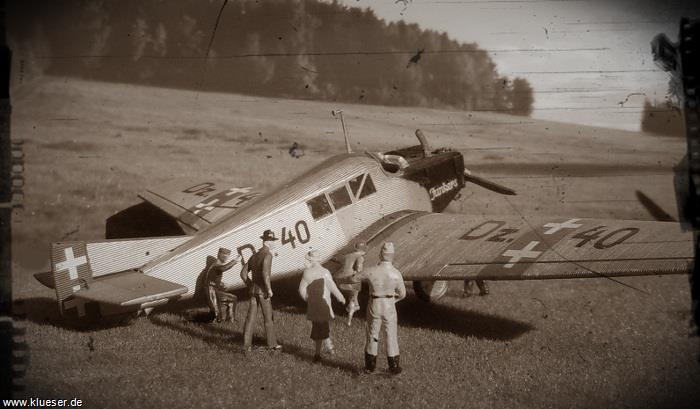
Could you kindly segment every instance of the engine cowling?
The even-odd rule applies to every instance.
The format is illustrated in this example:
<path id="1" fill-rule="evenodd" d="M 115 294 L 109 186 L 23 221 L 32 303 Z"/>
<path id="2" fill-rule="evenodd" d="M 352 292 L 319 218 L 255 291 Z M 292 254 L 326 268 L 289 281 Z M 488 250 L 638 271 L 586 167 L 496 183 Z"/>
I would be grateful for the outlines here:
<path id="1" fill-rule="evenodd" d="M 444 280 L 439 280 L 437 281 L 413 281 L 413 287 L 416 294 L 420 299 L 426 302 L 432 302 L 437 300 L 443 297 L 447 293 L 449 286 L 449 282 Z"/>

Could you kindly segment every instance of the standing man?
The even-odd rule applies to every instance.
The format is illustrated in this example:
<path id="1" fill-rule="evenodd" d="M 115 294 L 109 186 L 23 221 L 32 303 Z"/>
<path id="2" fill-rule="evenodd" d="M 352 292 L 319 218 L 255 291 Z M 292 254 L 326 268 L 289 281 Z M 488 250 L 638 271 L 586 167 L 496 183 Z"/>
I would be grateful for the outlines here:
<path id="1" fill-rule="evenodd" d="M 249 308 L 244 327 L 244 349 L 249 352 L 252 348 L 252 343 L 253 327 L 255 323 L 258 305 L 261 307 L 263 316 L 268 347 L 273 350 L 279 350 L 283 347 L 277 343 L 275 334 L 271 302 L 273 294 L 270 283 L 271 273 L 271 267 L 273 256 L 272 251 L 276 244 L 277 239 L 271 230 L 265 230 L 261 237 L 263 244 L 261 248 L 254 254 L 250 258 L 241 270 L 241 278 L 248 288 L 250 296 L 250 301 Z"/>
<path id="2" fill-rule="evenodd" d="M 232 322 L 235 321 L 235 314 L 237 302 L 237 297 L 233 294 L 226 291 L 222 281 L 223 272 L 227 271 L 240 260 L 240 255 L 228 261 L 231 255 L 231 250 L 221 247 L 218 251 L 216 259 L 211 263 L 206 273 L 207 297 L 207 301 L 210 311 L 214 316 L 217 322 L 229 320 Z"/>
<path id="3" fill-rule="evenodd" d="M 317 250 L 312 250 L 306 254 L 306 267 L 299 285 L 298 291 L 300 295 L 307 303 L 307 319 L 312 322 L 310 338 L 314 340 L 315 346 L 314 362 L 320 362 L 322 349 L 324 345 L 330 354 L 334 355 L 334 348 L 330 336 L 330 330 L 329 321 L 335 318 L 331 303 L 331 294 L 339 301 L 344 303 L 345 299 L 333 280 L 329 271 L 321 265 L 321 257 Z"/>
<path id="4" fill-rule="evenodd" d="M 380 253 L 380 264 L 366 269 L 358 277 L 369 282 L 370 296 L 368 304 L 366 323 L 365 372 L 370 373 L 375 372 L 380 330 L 383 330 L 386 335 L 386 347 L 389 370 L 392 374 L 398 374 L 402 371 L 399 361 L 399 351 L 397 329 L 397 313 L 394 304 L 406 297 L 406 292 L 402 274 L 393 266 L 394 246 L 392 242 L 385 242 Z"/>
<path id="5" fill-rule="evenodd" d="M 367 245 L 363 240 L 354 245 L 355 251 L 344 256 L 343 265 L 343 269 L 338 272 L 334 278 L 339 288 L 344 294 L 347 300 L 346 310 L 348 314 L 347 325 L 351 325 L 353 316 L 360 308 L 358 300 L 358 294 L 361 289 L 361 282 L 357 278 L 357 274 L 361 273 L 363 269 L 364 259 L 367 249 Z"/>

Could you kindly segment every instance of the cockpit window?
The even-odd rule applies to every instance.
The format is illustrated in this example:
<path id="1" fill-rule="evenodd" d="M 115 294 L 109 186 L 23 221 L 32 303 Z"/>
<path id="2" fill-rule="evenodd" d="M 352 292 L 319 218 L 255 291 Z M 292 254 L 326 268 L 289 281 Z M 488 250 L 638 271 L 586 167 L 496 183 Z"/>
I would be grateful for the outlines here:
<path id="1" fill-rule="evenodd" d="M 365 197 L 376 192 L 376 189 L 371 177 L 368 173 L 365 180 L 365 181 L 363 185 L 362 190 L 359 196 L 360 199 Z"/>
<path id="2" fill-rule="evenodd" d="M 350 180 L 349 183 L 350 188 L 354 197 L 358 197 L 359 193 L 359 190 L 361 186 L 362 179 L 364 175 L 360 175 Z"/>
<path id="3" fill-rule="evenodd" d="M 332 209 L 328 201 L 325 196 L 325 193 L 315 197 L 307 202 L 307 206 L 308 206 L 313 218 L 317 220 L 326 216 L 332 213 Z"/>
<path id="4" fill-rule="evenodd" d="M 352 203 L 352 200 L 345 185 L 342 185 L 341 187 L 333 191 L 329 195 L 334 207 L 337 210 L 347 206 Z"/>

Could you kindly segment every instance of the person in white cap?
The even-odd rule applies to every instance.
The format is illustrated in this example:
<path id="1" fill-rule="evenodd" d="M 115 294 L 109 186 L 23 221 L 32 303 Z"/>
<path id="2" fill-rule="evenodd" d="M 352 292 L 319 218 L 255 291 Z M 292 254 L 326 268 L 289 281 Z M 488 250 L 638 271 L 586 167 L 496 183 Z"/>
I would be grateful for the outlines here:
<path id="1" fill-rule="evenodd" d="M 307 319 L 312 322 L 311 337 L 315 343 L 315 349 L 314 362 L 321 362 L 321 352 L 324 345 L 330 354 L 334 354 L 333 344 L 330 338 L 330 332 L 329 321 L 335 317 L 331 304 L 330 293 L 341 303 L 345 303 L 345 299 L 340 291 L 335 284 L 329 271 L 320 265 L 321 258 L 317 250 L 312 250 L 306 254 L 306 268 L 303 273 L 298 290 L 300 295 L 307 303 Z"/>
<path id="2" fill-rule="evenodd" d="M 379 335 L 382 329 L 386 335 L 386 348 L 389 371 L 393 374 L 398 374 L 402 371 L 399 361 L 399 350 L 397 330 L 397 315 L 395 303 L 406 297 L 406 291 L 402 275 L 392 264 L 394 256 L 394 245 L 390 242 L 385 242 L 380 252 L 380 264 L 367 268 L 357 277 L 368 282 L 370 291 L 366 321 L 365 368 L 366 373 L 373 373 L 376 368 L 376 360 L 378 351 Z"/>
<path id="3" fill-rule="evenodd" d="M 337 272 L 334 278 L 339 288 L 346 296 L 347 301 L 346 310 L 348 314 L 346 325 L 351 326 L 353 316 L 360 308 L 358 300 L 358 295 L 361 288 L 361 284 L 360 280 L 356 278 L 358 273 L 362 272 L 364 263 L 364 256 L 367 250 L 367 245 L 363 240 L 354 245 L 355 251 L 344 256 L 343 259 L 343 268 Z"/>

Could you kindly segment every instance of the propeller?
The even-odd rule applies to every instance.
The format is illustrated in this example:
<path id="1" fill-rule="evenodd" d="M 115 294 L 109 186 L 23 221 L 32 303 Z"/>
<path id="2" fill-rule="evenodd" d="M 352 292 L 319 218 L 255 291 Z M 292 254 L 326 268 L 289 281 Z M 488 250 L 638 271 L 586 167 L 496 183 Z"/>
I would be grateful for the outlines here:
<path id="1" fill-rule="evenodd" d="M 507 187 L 472 174 L 471 172 L 465 169 L 464 172 L 465 181 L 473 183 L 482 187 L 486 189 L 500 194 L 509 195 L 516 195 L 517 193 L 512 189 Z"/>
<path id="2" fill-rule="evenodd" d="M 645 194 L 638 190 L 635 193 L 637 198 L 644 208 L 649 212 L 652 217 L 658 221 L 669 222 L 676 222 L 677 220 L 672 216 L 661 208 L 658 204 Z"/>

